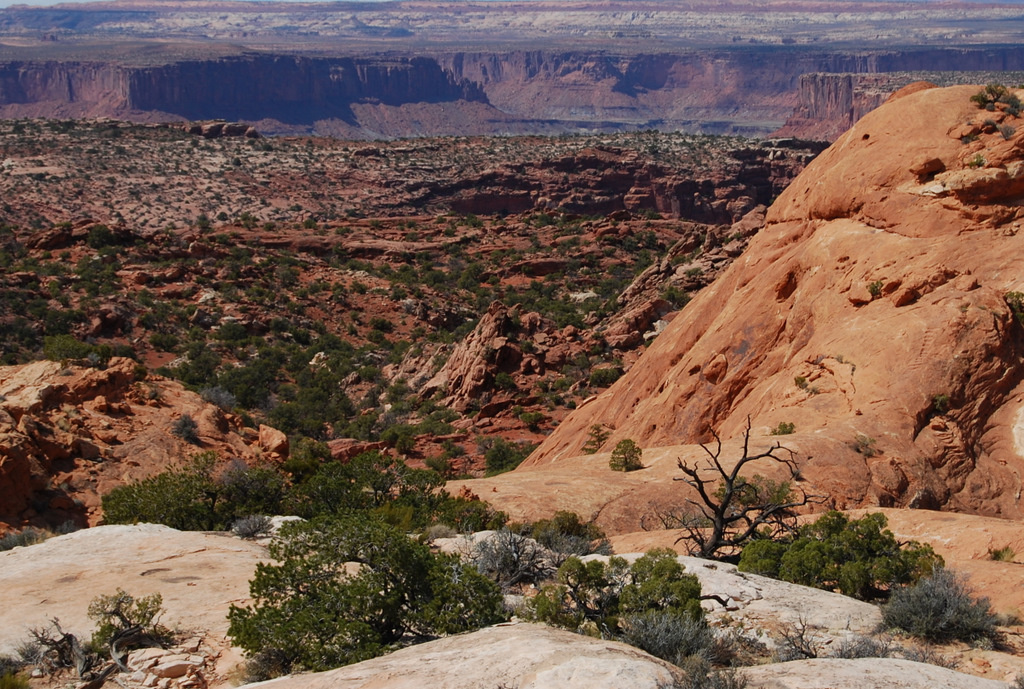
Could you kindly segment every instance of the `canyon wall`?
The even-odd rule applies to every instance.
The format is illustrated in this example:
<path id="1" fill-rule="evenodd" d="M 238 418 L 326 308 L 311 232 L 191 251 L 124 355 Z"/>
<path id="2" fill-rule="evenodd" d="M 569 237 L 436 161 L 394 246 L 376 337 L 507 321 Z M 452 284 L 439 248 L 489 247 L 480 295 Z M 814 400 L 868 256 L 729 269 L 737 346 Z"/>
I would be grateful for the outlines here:
<path id="1" fill-rule="evenodd" d="M 106 103 L 112 108 L 124 107 L 129 97 L 129 70 L 118 65 L 99 62 L 69 62 L 55 61 L 37 62 L 12 61 L 0 63 L 0 104 L 65 103 L 83 102 Z"/>
<path id="2" fill-rule="evenodd" d="M 863 76 L 928 69 L 966 71 L 1024 69 L 1024 48 L 1016 46 L 843 52 L 776 46 L 745 46 L 740 48 L 643 54 L 600 51 L 529 50 L 314 56 L 250 51 L 207 59 L 111 61 L 57 58 L 0 62 L 0 117 L 106 115 L 140 120 L 217 118 L 260 122 L 265 131 L 334 133 L 347 136 L 514 133 L 645 128 L 762 135 L 779 128 L 797 110 L 786 134 L 834 136 L 884 99 L 886 78 Z M 871 92 L 872 78 L 884 85 Z"/>
<path id="3" fill-rule="evenodd" d="M 1014 62 L 1013 70 L 981 71 L 901 71 L 870 73 L 809 73 L 801 76 L 798 93 L 798 105 L 783 127 L 774 135 L 825 140 L 833 140 L 848 129 L 863 116 L 881 105 L 895 92 L 913 82 L 929 82 L 939 86 L 949 86 L 961 84 L 985 84 L 993 82 L 1016 84 L 1024 82 L 1024 74 Z M 1004 60 L 996 64 L 1007 64 Z"/>

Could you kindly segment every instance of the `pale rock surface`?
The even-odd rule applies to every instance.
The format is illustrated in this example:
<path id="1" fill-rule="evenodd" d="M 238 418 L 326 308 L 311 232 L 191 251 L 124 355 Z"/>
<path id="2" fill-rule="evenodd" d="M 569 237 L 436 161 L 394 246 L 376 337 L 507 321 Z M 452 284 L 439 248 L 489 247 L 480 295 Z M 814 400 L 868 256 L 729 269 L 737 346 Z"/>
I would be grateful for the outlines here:
<path id="1" fill-rule="evenodd" d="M 863 659 L 813 659 L 757 666 L 743 669 L 742 673 L 756 689 L 850 689 L 1006 689 L 1006 683 L 972 676 L 937 666 L 898 659 L 867 658 Z"/>
<path id="2" fill-rule="evenodd" d="M 58 617 L 64 629 L 86 639 L 96 626 L 87 616 L 88 603 L 98 596 L 114 594 L 118 587 L 137 597 L 161 593 L 165 612 L 160 621 L 167 627 L 193 633 L 221 655 L 222 664 L 234 664 L 239 658 L 226 641 L 228 606 L 248 602 L 248 584 L 258 563 L 268 558 L 264 547 L 223 534 L 181 532 L 159 525 L 100 526 L 51 539 L 36 545 L 0 552 L 0 589 L 3 593 L 3 605 L 0 614 L 0 653 L 10 653 L 28 637 L 28 629 L 45 626 L 51 618 Z M 175 667 L 162 670 L 165 676 L 188 672 L 188 666 L 197 666 L 197 659 L 188 656 L 173 658 Z M 152 651 L 137 660 L 140 667 L 162 655 Z"/>
<path id="3" fill-rule="evenodd" d="M 600 640 L 540 625 L 520 623 L 496 626 L 403 649 L 391 654 L 327 672 L 282 678 L 249 686 L 271 689 L 365 689 L 384 687 L 391 689 L 422 689 L 429 687 L 448 689 L 478 689 L 505 685 L 525 689 L 594 689 L 600 687 L 614 687 L 618 689 L 651 689 L 668 686 L 683 673 L 677 668 L 626 644 Z"/>

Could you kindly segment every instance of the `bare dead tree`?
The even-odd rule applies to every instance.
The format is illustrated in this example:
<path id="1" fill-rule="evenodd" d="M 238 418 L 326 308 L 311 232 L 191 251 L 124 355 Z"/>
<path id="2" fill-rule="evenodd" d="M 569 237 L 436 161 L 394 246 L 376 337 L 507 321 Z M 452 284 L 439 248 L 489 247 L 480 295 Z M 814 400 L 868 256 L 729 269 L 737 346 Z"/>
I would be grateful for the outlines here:
<path id="1" fill-rule="evenodd" d="M 30 633 L 35 641 L 43 650 L 40 664 L 51 676 L 64 668 L 74 668 L 78 677 L 83 677 L 98 661 L 98 657 L 94 654 L 87 652 L 82 646 L 75 635 L 63 631 L 58 618 L 52 618 L 46 627 L 30 629 Z"/>
<path id="2" fill-rule="evenodd" d="M 726 559 L 736 555 L 741 545 L 765 528 L 772 538 L 796 531 L 795 508 L 820 501 L 820 496 L 810 495 L 792 483 L 801 479 L 795 459 L 795 452 L 776 441 L 768 450 L 751 454 L 751 420 L 748 416 L 744 433 L 742 456 L 729 471 L 721 462 L 722 443 L 718 433 L 712 430 L 715 442 L 714 449 L 701 442 L 701 446 L 710 461 L 707 465 L 690 467 L 678 459 L 677 464 L 685 476 L 674 478 L 694 488 L 700 500 L 687 499 L 692 518 L 678 519 L 678 527 L 687 532 L 675 542 L 689 541 L 689 554 L 707 558 Z M 748 480 L 740 473 L 748 464 L 769 459 L 788 468 L 791 481 L 778 483 L 757 475 Z"/>

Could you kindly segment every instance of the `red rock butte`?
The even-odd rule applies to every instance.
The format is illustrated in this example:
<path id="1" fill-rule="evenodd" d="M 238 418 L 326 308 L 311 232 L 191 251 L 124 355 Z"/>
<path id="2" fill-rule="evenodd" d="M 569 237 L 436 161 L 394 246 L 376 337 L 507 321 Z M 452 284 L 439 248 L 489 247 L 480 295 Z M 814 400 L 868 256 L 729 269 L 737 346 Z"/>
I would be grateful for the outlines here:
<path id="1" fill-rule="evenodd" d="M 752 423 L 751 449 L 760 450 L 777 441 L 796 452 L 804 490 L 828 496 L 827 504 L 842 508 L 885 506 L 940 509 L 1016 518 L 1021 516 L 1021 427 L 1024 332 L 1012 309 L 1013 292 L 1024 291 L 1019 198 L 1024 192 L 1024 129 L 1008 112 L 982 110 L 969 99 L 980 87 L 932 88 L 926 83 L 906 87 L 861 120 L 812 163 L 768 210 L 766 225 L 739 259 L 682 311 L 621 380 L 570 415 L 516 472 L 463 484 L 518 518 L 572 508 L 615 532 L 635 531 L 643 514 L 660 506 L 681 504 L 686 490 L 675 462 L 699 462 L 713 429 L 726 441 L 722 458 L 736 460 L 748 416 Z M 622 475 L 608 470 L 608 452 L 625 437 L 644 447 L 644 470 Z M 591 425 L 604 424 L 613 431 L 597 455 L 581 455 Z M 749 471 L 772 476 L 780 467 L 761 461 Z M 781 423 L 793 424 L 796 432 L 778 438 L 769 433 Z"/>

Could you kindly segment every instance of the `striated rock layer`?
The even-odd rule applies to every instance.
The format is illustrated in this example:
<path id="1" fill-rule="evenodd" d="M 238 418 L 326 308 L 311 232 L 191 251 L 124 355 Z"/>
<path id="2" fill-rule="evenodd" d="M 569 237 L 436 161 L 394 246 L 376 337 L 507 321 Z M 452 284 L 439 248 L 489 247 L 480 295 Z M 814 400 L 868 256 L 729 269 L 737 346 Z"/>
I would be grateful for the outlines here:
<path id="1" fill-rule="evenodd" d="M 844 106 L 850 84 L 802 80 L 801 75 L 816 72 L 888 73 L 923 69 L 980 70 L 1024 68 L 1024 50 L 1018 46 L 882 49 L 853 52 L 840 49 L 805 49 L 766 45 L 696 50 L 682 47 L 650 53 L 646 47 L 605 49 L 590 44 L 567 47 L 546 44 L 546 48 L 469 50 L 448 42 L 426 50 L 407 46 L 394 50 L 323 46 L 325 54 L 309 55 L 278 49 L 269 53 L 225 44 L 120 46 L 102 58 L 87 50 L 6 49 L 0 53 L 0 118 L 46 117 L 50 118 L 111 117 L 146 122 L 192 119 L 235 119 L 256 123 L 261 133 L 310 133 L 349 138 L 380 138 L 427 135 L 541 133 L 648 128 L 757 135 L 777 130 L 797 108 L 796 118 L 822 123 L 819 99 L 806 97 L 808 85 L 836 89 L 836 98 L 826 95 L 823 103 L 849 127 L 848 114 L 871 103 Z M 794 127 L 802 135 L 841 132 Z"/>
<path id="2" fill-rule="evenodd" d="M 1024 79 L 1024 73 L 1017 71 L 1002 72 L 952 71 L 877 72 L 875 73 L 812 73 L 801 75 L 798 92 L 798 105 L 783 127 L 774 134 L 778 136 L 793 136 L 833 141 L 866 114 L 880 106 L 895 92 L 911 83 L 924 80 L 943 86 L 990 83 L 1020 84 Z"/>
<path id="3" fill-rule="evenodd" d="M 839 507 L 898 506 L 957 510 L 997 516 L 1020 517 L 1021 431 L 1024 331 L 1008 303 L 1007 293 L 1024 291 L 1019 199 L 1024 192 L 1024 131 L 1009 114 L 979 110 L 969 100 L 979 87 L 932 88 L 919 83 L 901 91 L 886 105 L 867 115 L 808 167 L 768 211 L 765 228 L 751 242 L 745 254 L 682 311 L 625 377 L 565 420 L 512 477 L 472 487 L 498 505 L 514 507 L 523 486 L 551 485 L 587 467 L 603 484 L 561 498 L 619 530 L 634 530 L 645 502 L 680 502 L 682 483 L 665 481 L 678 457 L 695 462 L 702 452 L 691 444 L 710 440 L 713 429 L 726 438 L 738 438 L 750 417 L 755 451 L 779 440 L 796 452 L 806 488 Z M 592 423 L 615 429 L 603 448 L 608 453 L 618 440 L 630 437 L 644 447 L 649 479 L 602 473 L 601 455 L 579 458 Z M 794 423 L 796 433 L 780 439 L 768 435 L 781 422 Z M 739 446 L 728 444 L 723 460 L 738 458 Z M 549 494 L 544 507 L 552 511 L 562 506 Z M 750 469 L 770 475 L 772 467 L 763 463 Z"/>

